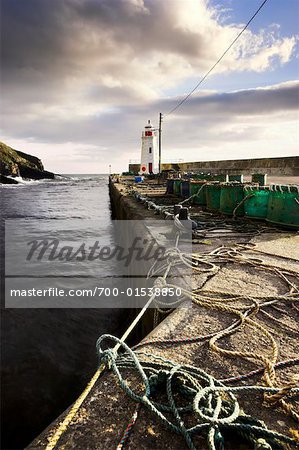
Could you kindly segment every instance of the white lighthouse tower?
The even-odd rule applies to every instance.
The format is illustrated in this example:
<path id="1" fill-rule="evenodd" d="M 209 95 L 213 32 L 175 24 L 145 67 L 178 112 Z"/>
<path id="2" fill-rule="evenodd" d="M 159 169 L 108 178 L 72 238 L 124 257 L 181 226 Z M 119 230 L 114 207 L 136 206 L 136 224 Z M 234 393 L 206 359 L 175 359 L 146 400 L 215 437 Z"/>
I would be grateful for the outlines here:
<path id="1" fill-rule="evenodd" d="M 152 173 L 157 174 L 159 171 L 158 148 L 157 141 L 157 133 L 151 123 L 149 119 L 145 129 L 142 133 L 142 139 L 141 160 L 141 164 L 139 174 L 143 175 Z"/>

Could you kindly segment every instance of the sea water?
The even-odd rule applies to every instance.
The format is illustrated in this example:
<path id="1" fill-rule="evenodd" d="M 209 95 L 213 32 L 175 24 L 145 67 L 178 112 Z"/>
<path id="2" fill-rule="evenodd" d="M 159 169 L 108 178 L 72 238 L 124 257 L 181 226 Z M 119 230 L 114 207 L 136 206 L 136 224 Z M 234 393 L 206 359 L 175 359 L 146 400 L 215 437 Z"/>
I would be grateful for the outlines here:
<path id="1" fill-rule="evenodd" d="M 104 333 L 108 333 L 120 336 L 126 327 L 128 320 L 128 312 L 120 308 L 64 308 L 62 303 L 59 308 L 5 308 L 2 301 L 1 321 L 2 335 L 2 427 L 3 437 L 2 448 L 23 448 L 72 403 L 79 394 L 97 366 L 95 343 L 98 336 Z M 4 226 L 6 222 L 6 232 L 13 230 L 15 242 L 24 239 L 28 236 L 37 236 L 45 229 L 51 234 L 72 242 L 74 246 L 96 238 L 108 245 L 112 244 L 114 239 L 108 188 L 108 175 L 66 175 L 53 180 L 32 181 L 19 179 L 20 185 L 0 185 L 2 228 L 1 256 L 2 274 L 4 276 Z M 17 283 L 17 276 L 23 269 L 15 258 L 12 262 L 14 243 L 7 234 L 6 266 L 10 268 L 10 283 Z M 59 279 L 52 283 L 70 287 L 72 271 L 62 264 L 59 268 Z M 74 269 L 74 275 L 79 269 L 86 279 L 97 277 L 97 265 L 85 263 Z M 114 262 L 108 262 L 105 267 L 106 276 L 113 276 L 117 270 Z M 34 276 L 43 276 L 38 264 L 34 268 Z M 2 286 L 2 299 L 4 295 L 4 287 Z"/>

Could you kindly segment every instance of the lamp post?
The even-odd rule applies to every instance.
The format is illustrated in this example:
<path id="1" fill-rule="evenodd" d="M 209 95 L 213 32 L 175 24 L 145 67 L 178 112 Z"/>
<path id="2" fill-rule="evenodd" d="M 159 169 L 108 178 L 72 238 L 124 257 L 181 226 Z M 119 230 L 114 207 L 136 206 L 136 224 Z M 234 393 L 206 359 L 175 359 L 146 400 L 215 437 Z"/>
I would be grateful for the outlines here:
<path id="1" fill-rule="evenodd" d="M 159 175 L 161 172 L 161 142 L 162 126 L 162 120 L 163 116 L 161 112 L 159 115 Z"/>

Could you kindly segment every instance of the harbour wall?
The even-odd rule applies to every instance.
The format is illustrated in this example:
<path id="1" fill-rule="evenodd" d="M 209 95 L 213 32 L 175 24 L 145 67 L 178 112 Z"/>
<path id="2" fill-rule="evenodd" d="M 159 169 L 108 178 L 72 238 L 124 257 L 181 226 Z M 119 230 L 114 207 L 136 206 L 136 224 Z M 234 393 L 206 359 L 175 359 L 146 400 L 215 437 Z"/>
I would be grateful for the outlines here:
<path id="1" fill-rule="evenodd" d="M 130 221 L 130 225 L 125 227 L 125 233 L 129 234 L 123 239 L 127 242 L 133 242 L 133 237 L 142 237 L 146 243 L 143 246 L 144 253 L 153 252 L 159 247 L 157 241 L 145 223 L 147 219 L 153 219 L 152 211 L 144 208 L 144 206 L 134 200 L 127 192 L 123 184 L 115 182 L 110 177 L 109 182 L 110 201 L 113 220 L 117 220 Z M 128 342 L 133 344 L 139 341 L 152 331 L 153 327 L 153 320 L 154 312 L 153 308 L 149 308 L 131 334 Z M 154 261 L 148 261 L 140 260 L 138 269 L 140 273 L 147 274 Z M 142 277 L 138 280 L 133 272 L 131 274 L 134 278 L 134 288 L 146 288 L 146 279 Z M 140 310 L 138 305 L 132 304 L 128 312 L 129 316 L 133 320 Z M 159 216 L 155 216 L 155 220 L 159 220 Z M 163 219 L 160 223 L 163 224 Z"/>
<path id="2" fill-rule="evenodd" d="M 299 156 L 291 156 L 289 157 L 265 158 L 232 160 L 210 161 L 184 162 L 172 163 L 162 163 L 162 170 L 172 170 L 186 172 L 197 172 L 224 174 L 234 174 L 241 173 L 245 175 L 250 175 L 253 173 L 265 173 L 274 176 L 299 176 Z M 141 165 L 135 164 L 129 164 L 129 170 L 137 174 Z"/>

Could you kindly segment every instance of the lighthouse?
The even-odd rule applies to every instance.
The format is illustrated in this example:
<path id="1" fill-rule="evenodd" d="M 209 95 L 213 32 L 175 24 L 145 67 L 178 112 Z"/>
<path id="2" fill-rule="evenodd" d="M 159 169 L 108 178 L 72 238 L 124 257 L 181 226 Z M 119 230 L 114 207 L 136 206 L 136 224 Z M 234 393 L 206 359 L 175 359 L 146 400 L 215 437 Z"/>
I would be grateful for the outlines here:
<path id="1" fill-rule="evenodd" d="M 157 139 L 157 135 L 156 131 L 153 127 L 149 119 L 142 134 L 141 162 L 139 174 L 143 175 L 152 173 L 157 174 L 159 171 L 158 150 Z"/>

